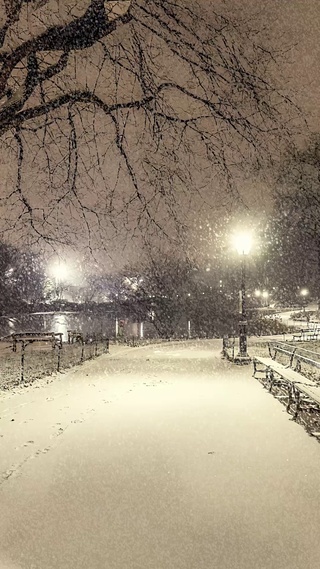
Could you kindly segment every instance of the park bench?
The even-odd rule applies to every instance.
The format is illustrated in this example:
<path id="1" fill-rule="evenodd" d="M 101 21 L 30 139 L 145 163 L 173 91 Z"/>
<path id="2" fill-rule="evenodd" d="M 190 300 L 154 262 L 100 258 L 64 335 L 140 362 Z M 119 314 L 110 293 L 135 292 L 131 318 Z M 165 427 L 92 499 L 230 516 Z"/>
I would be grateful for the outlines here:
<path id="1" fill-rule="evenodd" d="M 224 336 L 223 337 L 223 342 L 222 353 L 223 357 L 232 361 L 234 361 L 235 349 L 235 337 L 226 335 Z"/>
<path id="2" fill-rule="evenodd" d="M 80 332 L 76 330 L 67 330 L 68 338 L 68 344 L 73 344 L 74 342 L 78 343 L 83 344 L 84 342 L 83 334 Z"/>
<path id="3" fill-rule="evenodd" d="M 76 330 L 67 330 L 68 338 L 68 344 L 72 344 L 76 343 L 81 345 L 81 363 L 84 359 L 84 355 L 85 345 L 94 345 L 94 355 L 97 356 L 98 354 L 98 339 L 95 334 L 87 335 L 85 338 L 82 333 Z M 105 343 L 105 351 L 109 354 L 109 339 L 102 335 L 101 341 Z"/>
<path id="4" fill-rule="evenodd" d="M 12 339 L 12 348 L 13 352 L 17 352 L 17 345 L 20 344 L 21 346 L 21 363 L 20 380 L 24 382 L 25 356 L 25 351 L 28 345 L 32 344 L 35 342 L 50 342 L 53 349 L 58 348 L 58 352 L 57 371 L 60 371 L 61 352 L 62 346 L 62 333 L 48 332 L 25 332 L 21 333 L 15 333 L 11 335 Z"/>
<path id="5" fill-rule="evenodd" d="M 318 340 L 320 337 L 320 329 L 318 328 L 313 327 L 313 328 L 302 329 L 298 331 L 293 333 L 293 341 L 307 341 Z"/>
<path id="6" fill-rule="evenodd" d="M 300 411 L 304 409 L 320 411 L 320 384 L 301 373 L 302 365 L 306 365 L 313 370 L 313 374 L 320 382 L 320 365 L 319 354 L 308 350 L 300 349 L 294 346 L 280 342 L 268 342 L 269 357 L 254 356 L 253 361 L 254 371 L 253 376 L 257 378 L 257 373 L 262 373 L 265 384 L 271 393 L 275 385 L 282 387 L 286 390 L 287 406 L 289 412 L 293 404 L 295 407 L 294 416 L 296 419 Z M 313 432 L 312 434 L 320 437 L 320 432 Z M 276 360 L 281 357 L 283 363 Z"/>
<path id="7" fill-rule="evenodd" d="M 57 346 L 60 348 L 62 347 L 62 333 L 48 332 L 25 332 L 21 333 L 15 333 L 11 335 L 12 341 L 13 342 L 12 349 L 15 352 L 17 349 L 17 344 L 21 343 L 24 348 L 29 344 L 36 342 L 51 342 L 53 349 Z"/>

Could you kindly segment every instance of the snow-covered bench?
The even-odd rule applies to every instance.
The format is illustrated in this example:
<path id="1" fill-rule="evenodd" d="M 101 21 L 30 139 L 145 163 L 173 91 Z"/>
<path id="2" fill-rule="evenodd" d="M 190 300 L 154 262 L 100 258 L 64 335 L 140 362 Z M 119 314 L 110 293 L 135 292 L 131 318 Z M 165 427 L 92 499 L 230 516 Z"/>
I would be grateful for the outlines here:
<path id="1" fill-rule="evenodd" d="M 20 379 L 23 383 L 24 380 L 25 354 L 27 346 L 36 342 L 50 342 L 53 349 L 58 348 L 57 371 L 60 371 L 60 367 L 62 343 L 62 333 L 48 332 L 25 332 L 21 333 L 16 333 L 12 334 L 12 348 L 13 352 L 17 352 L 17 345 L 20 345 L 21 349 L 20 353 L 21 361 Z"/>
<path id="2" fill-rule="evenodd" d="M 271 342 L 268 344 L 269 352 L 269 357 L 254 356 L 253 361 L 254 371 L 253 376 L 257 378 L 257 373 L 262 373 L 266 385 L 271 393 L 275 385 L 283 387 L 287 390 L 287 410 L 289 411 L 292 405 L 295 405 L 295 409 L 294 416 L 297 417 L 304 404 L 310 409 L 316 409 L 320 411 L 320 384 L 307 377 L 301 373 L 302 364 L 305 364 L 315 371 L 319 378 L 320 368 L 319 354 L 303 350 L 304 354 L 299 352 L 297 347 L 282 343 Z M 284 363 L 275 360 L 280 355 Z M 320 433 L 312 433 L 320 435 Z"/>
<path id="3" fill-rule="evenodd" d="M 16 351 L 18 342 L 22 344 L 23 349 L 29 344 L 36 342 L 51 342 L 53 348 L 57 346 L 62 348 L 62 333 L 48 332 L 26 332 L 22 333 L 15 333 L 11 335 L 13 343 L 12 347 L 13 351 Z"/>
<path id="4" fill-rule="evenodd" d="M 296 347 L 288 345 L 284 343 L 278 343 L 270 342 L 268 345 L 269 357 L 255 356 L 253 358 L 254 371 L 253 376 L 256 377 L 258 373 L 262 373 L 270 392 L 275 384 L 279 385 L 280 384 L 287 381 L 286 376 L 287 376 L 286 371 L 291 370 Z M 279 354 L 285 357 L 286 360 L 284 364 L 275 360 Z"/>
<path id="5" fill-rule="evenodd" d="M 318 340 L 320 337 L 320 332 L 319 328 L 309 328 L 307 329 L 302 329 L 294 333 L 293 334 L 293 340 L 296 341 L 307 341 Z"/>
<path id="6" fill-rule="evenodd" d="M 67 330 L 68 338 L 68 344 L 73 344 L 74 342 L 82 344 L 84 344 L 84 338 L 82 332 L 80 332 L 76 330 Z"/>

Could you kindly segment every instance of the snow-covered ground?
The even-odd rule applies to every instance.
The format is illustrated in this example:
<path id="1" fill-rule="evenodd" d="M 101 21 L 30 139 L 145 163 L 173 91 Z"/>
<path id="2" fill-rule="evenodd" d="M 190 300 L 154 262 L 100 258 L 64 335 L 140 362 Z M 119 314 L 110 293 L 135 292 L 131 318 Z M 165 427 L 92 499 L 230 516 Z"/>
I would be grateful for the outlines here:
<path id="1" fill-rule="evenodd" d="M 220 358 L 221 340 L 131 348 L 113 347 L 111 353 L 51 379 L 0 396 L 0 569 L 289 569 L 317 568 L 320 563 L 320 545 L 318 530 L 320 526 L 319 487 L 320 445 L 292 420 L 282 406 L 253 379 L 251 366 L 236 367 Z"/>

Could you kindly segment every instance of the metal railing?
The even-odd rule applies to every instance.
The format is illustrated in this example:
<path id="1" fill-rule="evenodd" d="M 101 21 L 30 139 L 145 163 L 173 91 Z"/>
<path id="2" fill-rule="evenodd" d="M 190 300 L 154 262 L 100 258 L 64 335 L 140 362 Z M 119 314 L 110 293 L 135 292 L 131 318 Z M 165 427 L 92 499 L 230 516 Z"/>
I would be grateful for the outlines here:
<path id="1" fill-rule="evenodd" d="M 57 335 L 53 338 L 52 334 L 34 333 L 22 333 L 13 335 L 4 339 L 0 343 L 0 388 L 4 389 L 11 385 L 34 381 L 34 380 L 82 363 L 87 360 L 94 358 L 105 353 L 109 353 L 109 338 L 102 336 L 88 336 L 81 342 L 76 342 L 72 344 L 62 343 L 60 335 Z"/>

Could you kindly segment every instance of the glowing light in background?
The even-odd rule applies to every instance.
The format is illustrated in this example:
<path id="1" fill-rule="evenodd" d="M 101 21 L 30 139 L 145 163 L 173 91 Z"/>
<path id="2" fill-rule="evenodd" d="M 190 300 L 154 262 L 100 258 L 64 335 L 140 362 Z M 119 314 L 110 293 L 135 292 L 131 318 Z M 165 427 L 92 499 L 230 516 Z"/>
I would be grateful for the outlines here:
<path id="1" fill-rule="evenodd" d="M 57 299 L 61 299 L 62 295 L 63 287 L 63 283 L 65 283 L 68 279 L 70 275 L 70 268 L 66 263 L 59 260 L 50 266 L 48 272 L 52 279 L 54 280 L 56 296 Z"/>
<path id="2" fill-rule="evenodd" d="M 252 234 L 248 232 L 238 232 L 240 233 L 235 233 L 232 237 L 233 244 L 235 248 L 240 255 L 247 255 L 250 253 L 252 246 Z"/>

